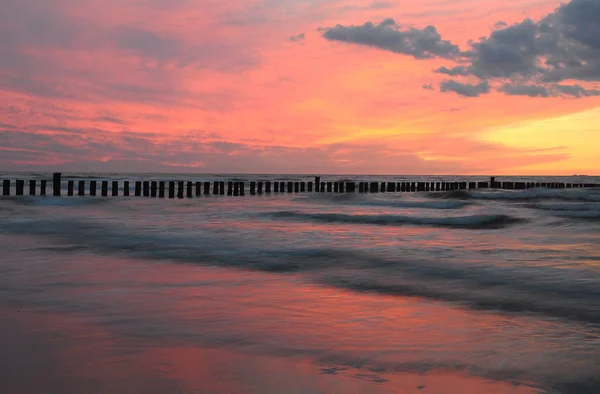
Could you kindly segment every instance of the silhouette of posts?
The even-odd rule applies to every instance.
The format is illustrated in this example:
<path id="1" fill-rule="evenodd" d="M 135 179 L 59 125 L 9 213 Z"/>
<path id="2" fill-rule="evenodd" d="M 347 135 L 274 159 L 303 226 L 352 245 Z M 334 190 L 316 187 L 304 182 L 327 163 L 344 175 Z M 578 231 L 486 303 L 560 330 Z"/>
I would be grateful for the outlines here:
<path id="1" fill-rule="evenodd" d="M 123 188 L 123 196 L 127 196 L 126 197 L 130 196 L 130 182 L 128 181 L 124 181 Z"/>
<path id="2" fill-rule="evenodd" d="M 318 192 L 321 190 L 320 184 L 321 182 L 321 178 L 319 176 L 315 176 L 314 182 L 315 184 L 315 191 Z"/>
<path id="3" fill-rule="evenodd" d="M 158 189 L 158 185 L 157 181 L 151 181 L 150 186 L 150 195 L 152 198 L 156 198 L 157 196 Z"/>
<path id="4" fill-rule="evenodd" d="M 108 195 L 108 181 L 104 180 L 101 184 L 101 193 L 102 197 L 107 197 Z"/>
<path id="5" fill-rule="evenodd" d="M 62 174 L 60 173 L 53 173 L 53 196 L 58 197 L 62 196 L 61 195 L 61 188 Z"/>
<path id="6" fill-rule="evenodd" d="M 213 195 L 218 195 L 219 193 L 219 182 L 217 181 L 213 181 Z"/>
<path id="7" fill-rule="evenodd" d="M 309 192 L 313 192 L 313 183 L 314 182 L 310 181 L 308 182 L 307 183 L 307 191 Z"/>
<path id="8" fill-rule="evenodd" d="M 119 181 L 112 181 L 112 196 L 118 196 L 119 189 L 118 182 Z"/>
<path id="9" fill-rule="evenodd" d="M 193 196 L 193 182 L 191 181 L 187 181 L 186 190 L 186 195 L 188 198 L 192 198 Z"/>
<path id="10" fill-rule="evenodd" d="M 251 195 L 255 195 L 256 193 L 256 183 L 255 181 L 251 181 L 250 184 L 250 193 Z"/>
<path id="11" fill-rule="evenodd" d="M 22 196 L 24 193 L 24 180 L 16 180 L 16 195 L 18 196 Z"/>
<path id="12" fill-rule="evenodd" d="M 143 181 L 143 197 L 150 197 L 150 185 L 149 181 Z"/>
<path id="13" fill-rule="evenodd" d="M 10 180 L 6 179 L 1 183 L 3 183 L 2 194 L 4 196 L 9 196 L 10 194 Z"/>
<path id="14" fill-rule="evenodd" d="M 74 194 L 74 181 L 72 180 L 68 180 L 67 185 L 67 196 L 73 196 Z"/>
<path id="15" fill-rule="evenodd" d="M 184 181 L 178 181 L 177 184 L 177 198 L 182 199 L 183 199 L 184 195 Z"/>
<path id="16" fill-rule="evenodd" d="M 36 193 L 36 181 L 34 180 L 30 180 L 29 183 L 29 195 L 30 195 L 34 196 Z"/>
<path id="17" fill-rule="evenodd" d="M 205 181 L 203 187 L 204 188 L 203 193 L 205 195 L 210 195 L 210 183 L 209 181 Z"/>
<path id="18" fill-rule="evenodd" d="M 169 181 L 168 186 L 168 198 L 171 199 L 175 198 L 175 182 L 173 181 Z"/>
<path id="19" fill-rule="evenodd" d="M 266 181 L 265 184 L 265 193 L 271 193 L 271 181 Z"/>
<path id="20" fill-rule="evenodd" d="M 158 197 L 160 198 L 164 198 L 165 196 L 165 181 L 159 181 L 158 186 Z"/>
<path id="21" fill-rule="evenodd" d="M 46 194 L 46 188 L 47 182 L 45 179 L 40 181 L 40 196 L 45 196 Z"/>
<path id="22" fill-rule="evenodd" d="M 293 191 L 293 186 L 294 186 L 293 182 L 289 181 L 287 183 L 287 191 L 288 193 L 292 193 Z"/>
<path id="23" fill-rule="evenodd" d="M 260 180 L 257 184 L 257 193 L 260 195 L 264 194 L 263 193 L 263 182 L 261 181 Z"/>
<path id="24" fill-rule="evenodd" d="M 197 196 L 201 196 L 202 192 L 202 185 L 200 181 L 196 181 L 195 186 L 195 195 Z"/>
<path id="25" fill-rule="evenodd" d="M 142 185 L 141 181 L 135 181 L 134 192 L 135 197 L 140 197 L 142 193 Z"/>
<path id="26" fill-rule="evenodd" d="M 97 181 L 95 180 L 91 180 L 90 183 L 90 196 L 96 196 L 97 194 Z"/>
<path id="27" fill-rule="evenodd" d="M 80 180 L 78 183 L 78 196 L 85 196 L 85 180 Z"/>

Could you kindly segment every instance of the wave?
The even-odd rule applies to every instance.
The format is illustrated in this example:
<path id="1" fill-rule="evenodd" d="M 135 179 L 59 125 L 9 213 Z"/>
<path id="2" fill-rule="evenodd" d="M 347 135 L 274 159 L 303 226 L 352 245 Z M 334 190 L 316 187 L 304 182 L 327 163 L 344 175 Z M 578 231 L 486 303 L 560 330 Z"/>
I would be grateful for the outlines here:
<path id="1" fill-rule="evenodd" d="M 525 201 L 554 200 L 589 202 L 600 202 L 600 194 L 597 189 L 549 189 L 539 188 L 537 189 L 531 189 L 515 191 L 509 191 L 505 190 L 497 191 L 456 191 L 428 193 L 428 197 L 436 199 L 449 199 L 468 200 L 472 199 L 479 200 Z"/>
<path id="2" fill-rule="evenodd" d="M 458 209 L 472 204 L 471 202 L 465 201 L 454 201 L 450 200 L 440 201 L 418 201 L 396 200 L 384 200 L 368 199 L 356 194 L 349 193 L 345 194 L 318 194 L 297 198 L 294 201 L 307 202 L 329 203 L 337 205 L 341 204 L 355 206 L 368 206 L 377 207 L 400 208 L 431 209 Z"/>
<path id="3" fill-rule="evenodd" d="M 49 207 L 54 206 L 58 207 L 79 206 L 85 206 L 109 203 L 110 199 L 105 197 L 88 197 L 90 196 L 82 197 L 71 197 L 67 198 L 61 197 L 57 197 L 23 196 L 17 197 L 10 197 L 6 200 L 9 200 L 13 203 L 18 205 L 35 206 L 47 206 Z"/>
<path id="4" fill-rule="evenodd" d="M 507 311 L 523 311 L 600 324 L 600 277 L 591 271 L 550 267 L 478 265 L 454 262 L 450 260 L 431 260 L 400 258 L 393 256 L 349 250 L 321 248 L 268 248 L 240 243 L 238 239 L 218 237 L 210 231 L 196 232 L 191 236 L 163 233 L 141 228 L 117 228 L 92 222 L 86 223 L 58 218 L 41 220 L 20 218 L 0 220 L 0 233 L 47 237 L 52 243 L 41 247 L 44 252 L 73 253 L 89 252 L 103 254 L 123 255 L 129 258 L 235 268 L 278 273 L 300 273 L 319 283 L 355 291 L 375 292 L 390 295 L 422 297 L 457 303 L 471 308 Z"/>
<path id="5" fill-rule="evenodd" d="M 527 207 L 541 210 L 556 211 L 595 211 L 593 210 L 600 211 L 600 204 L 590 203 L 566 203 L 562 204 L 530 204 L 526 205 Z"/>
<path id="6" fill-rule="evenodd" d="M 265 214 L 270 217 L 333 223 L 365 224 L 378 225 L 393 225 L 397 226 L 408 225 L 429 226 L 472 229 L 497 229 L 525 221 L 525 219 L 518 218 L 506 215 L 474 215 L 454 217 L 420 217 L 396 215 L 355 215 L 335 213 L 310 213 L 295 211 L 280 211 Z"/>

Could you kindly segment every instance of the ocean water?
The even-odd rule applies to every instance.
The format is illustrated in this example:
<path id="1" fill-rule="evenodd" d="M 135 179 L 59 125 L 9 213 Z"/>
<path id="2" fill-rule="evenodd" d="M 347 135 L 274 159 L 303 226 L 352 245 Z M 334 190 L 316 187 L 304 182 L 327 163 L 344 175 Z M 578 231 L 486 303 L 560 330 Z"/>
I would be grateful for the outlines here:
<path id="1" fill-rule="evenodd" d="M 303 193 L 237 197 L 209 196 L 181 200 L 113 197 L 0 197 L 0 334 L 0 392 L 10 394 L 33 393 L 569 393 L 578 394 L 600 393 L 600 189 L 534 189 L 515 191 L 489 190 L 418 193 L 339 194 Z M 311 176 L 64 174 L 66 179 L 239 180 L 312 180 Z M 325 177 L 321 180 L 483 180 L 487 177 Z M 528 178 L 497 178 L 501 180 L 600 183 L 600 178 Z M 4 174 L 3 178 L 48 178 L 47 174 Z"/>

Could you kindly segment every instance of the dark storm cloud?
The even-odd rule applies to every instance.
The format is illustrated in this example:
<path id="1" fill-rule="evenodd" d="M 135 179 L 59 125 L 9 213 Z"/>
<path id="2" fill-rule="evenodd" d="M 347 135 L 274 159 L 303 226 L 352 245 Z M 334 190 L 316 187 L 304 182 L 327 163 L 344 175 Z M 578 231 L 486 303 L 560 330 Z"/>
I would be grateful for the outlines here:
<path id="1" fill-rule="evenodd" d="M 348 26 L 340 25 L 321 29 L 323 37 L 331 41 L 338 41 L 373 47 L 401 54 L 410 55 L 417 59 L 422 59 L 438 57 L 447 58 L 454 58 L 460 54 L 459 47 L 449 41 L 443 39 L 434 26 L 428 26 L 422 29 L 412 28 L 403 29 L 392 19 L 386 19 L 377 24 L 368 22 L 360 26 L 352 25 Z"/>
<path id="2" fill-rule="evenodd" d="M 462 96 L 469 97 L 477 97 L 483 94 L 489 93 L 490 89 L 489 84 L 485 81 L 480 82 L 482 83 L 476 84 L 463 83 L 453 80 L 444 80 L 440 85 L 440 90 L 443 92 L 454 92 Z"/>

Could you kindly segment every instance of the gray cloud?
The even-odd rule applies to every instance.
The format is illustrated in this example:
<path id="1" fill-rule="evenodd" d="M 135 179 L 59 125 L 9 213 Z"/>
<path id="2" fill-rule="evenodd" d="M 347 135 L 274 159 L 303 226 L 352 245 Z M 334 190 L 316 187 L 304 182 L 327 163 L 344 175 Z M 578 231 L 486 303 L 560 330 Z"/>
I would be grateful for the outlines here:
<path id="1" fill-rule="evenodd" d="M 299 33 L 301 34 L 294 35 L 289 37 L 289 40 L 292 42 L 299 42 L 304 40 L 305 38 L 305 33 Z"/>
<path id="2" fill-rule="evenodd" d="M 444 80 L 440 85 L 440 90 L 443 92 L 454 92 L 461 96 L 468 97 L 477 97 L 483 94 L 489 93 L 490 89 L 489 84 L 485 81 L 480 82 L 482 83 L 476 84 L 463 83 L 453 80 Z"/>
<path id="3" fill-rule="evenodd" d="M 424 83 L 422 86 L 423 89 L 428 90 L 433 90 L 433 85 L 430 83 Z"/>
<path id="4" fill-rule="evenodd" d="M 435 70 L 435 72 L 448 75 L 451 76 L 466 76 L 471 74 L 468 68 L 464 66 L 457 66 L 450 68 L 444 66 Z"/>
<path id="5" fill-rule="evenodd" d="M 551 95 L 547 88 L 543 86 L 539 85 L 515 84 L 505 83 L 497 90 L 509 95 L 519 95 L 533 97 L 548 97 Z"/>
<path id="6" fill-rule="evenodd" d="M 586 89 L 579 85 L 556 85 L 555 88 L 557 91 L 565 95 L 573 96 L 579 98 L 579 97 L 596 96 L 600 96 L 600 90 L 594 89 Z"/>
<path id="7" fill-rule="evenodd" d="M 597 90 L 584 88 L 578 85 L 559 85 L 555 84 L 568 80 L 595 82 L 600 81 L 600 21 L 600 0 L 573 0 L 536 22 L 530 19 L 508 26 L 499 22 L 489 36 L 470 43 L 470 49 L 463 53 L 468 63 L 449 68 L 442 67 L 434 71 L 451 76 L 470 75 L 485 80 L 499 81 L 504 84 L 497 90 L 512 95 L 525 95 L 543 97 L 562 95 L 581 97 L 596 95 Z"/>
<path id="8" fill-rule="evenodd" d="M 449 41 L 442 39 L 435 26 L 428 26 L 422 29 L 412 28 L 404 29 L 392 19 L 386 19 L 377 24 L 368 22 L 361 26 L 352 25 L 348 26 L 338 25 L 334 27 L 324 28 L 320 30 L 324 38 L 331 41 L 337 41 L 373 47 L 401 54 L 410 55 L 418 59 L 423 59 L 436 57 L 449 58 L 456 58 L 460 53 L 459 47 Z"/>

